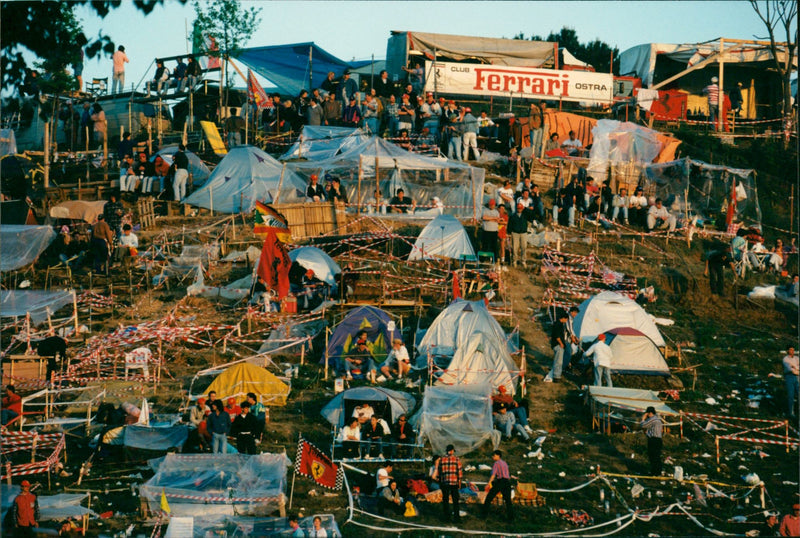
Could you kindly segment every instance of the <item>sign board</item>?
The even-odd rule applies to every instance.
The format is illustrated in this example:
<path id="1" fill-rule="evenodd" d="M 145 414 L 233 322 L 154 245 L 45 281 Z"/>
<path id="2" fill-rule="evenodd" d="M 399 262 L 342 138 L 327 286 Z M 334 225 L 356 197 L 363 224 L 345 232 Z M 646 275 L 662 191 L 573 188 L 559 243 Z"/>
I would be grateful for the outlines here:
<path id="1" fill-rule="evenodd" d="M 426 91 L 450 94 L 496 96 L 589 102 L 613 102 L 613 74 L 601 73 L 490 65 L 426 61 L 426 72 L 430 73 L 432 68 L 434 75 L 426 77 Z"/>

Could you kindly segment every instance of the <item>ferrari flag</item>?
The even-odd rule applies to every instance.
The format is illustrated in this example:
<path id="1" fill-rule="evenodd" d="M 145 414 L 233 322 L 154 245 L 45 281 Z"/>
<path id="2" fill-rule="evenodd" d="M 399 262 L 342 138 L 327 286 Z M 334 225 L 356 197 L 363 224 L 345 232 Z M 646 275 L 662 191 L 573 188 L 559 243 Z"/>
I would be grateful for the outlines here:
<path id="1" fill-rule="evenodd" d="M 263 244 L 261 253 L 256 270 L 258 276 L 267 288 L 276 292 L 278 300 L 282 299 L 288 295 L 290 291 L 289 271 L 292 263 L 284 244 L 279 240 L 274 232 L 269 230 Z"/>
<path id="2" fill-rule="evenodd" d="M 297 474 L 311 478 L 319 485 L 331 489 L 341 489 L 342 485 L 342 472 L 341 468 L 332 462 L 330 458 L 316 447 L 304 439 L 300 438 L 295 463 L 295 471 Z"/>

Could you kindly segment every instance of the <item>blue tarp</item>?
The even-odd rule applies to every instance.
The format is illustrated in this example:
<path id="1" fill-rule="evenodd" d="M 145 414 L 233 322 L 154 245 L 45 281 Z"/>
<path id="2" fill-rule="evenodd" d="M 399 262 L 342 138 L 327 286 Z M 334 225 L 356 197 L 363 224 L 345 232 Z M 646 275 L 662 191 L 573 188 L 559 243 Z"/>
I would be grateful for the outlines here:
<path id="1" fill-rule="evenodd" d="M 329 340 L 326 352 L 330 366 L 338 369 L 342 357 L 348 353 L 359 332 L 364 329 L 367 333 L 368 348 L 377 362 L 381 362 L 386 358 L 391 340 L 401 337 L 400 332 L 396 327 L 390 332 L 389 328 L 391 319 L 388 313 L 378 308 L 370 306 L 362 306 L 351 311 L 335 329 Z M 325 361 L 324 355 L 320 363 Z"/>
<path id="2" fill-rule="evenodd" d="M 348 63 L 332 55 L 311 42 L 293 44 L 247 48 L 241 51 L 237 59 L 255 72 L 272 82 L 278 88 L 278 92 L 288 95 L 296 95 L 304 88 L 309 90 L 309 63 L 313 66 L 312 73 L 312 85 L 317 88 L 326 79 L 328 72 L 334 72 L 337 77 L 341 76 L 346 68 L 351 67 Z M 309 62 L 309 54 L 311 50 L 311 62 Z"/>

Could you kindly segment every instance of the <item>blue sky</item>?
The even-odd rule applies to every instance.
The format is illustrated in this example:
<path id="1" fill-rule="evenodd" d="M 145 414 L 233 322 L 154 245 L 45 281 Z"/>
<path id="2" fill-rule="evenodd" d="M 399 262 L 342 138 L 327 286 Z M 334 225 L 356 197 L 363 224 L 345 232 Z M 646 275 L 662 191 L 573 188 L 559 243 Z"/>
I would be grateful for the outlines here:
<path id="1" fill-rule="evenodd" d="M 478 1 L 460 2 L 344 2 L 264 1 L 242 0 L 244 7 L 262 7 L 261 24 L 247 45 L 262 46 L 312 41 L 343 60 L 385 58 L 387 40 L 391 30 L 406 30 L 490 37 L 511 37 L 517 33 L 545 35 L 566 26 L 574 28 L 581 43 L 597 38 L 623 50 L 639 44 L 653 42 L 677 43 L 706 41 L 721 37 L 740 39 L 766 38 L 765 28 L 747 1 L 611 2 L 482 2 Z M 167 0 L 146 17 L 127 0 L 103 20 L 85 5 L 75 9 L 88 37 L 103 32 L 125 47 L 131 61 L 127 68 L 126 86 L 153 75 L 153 58 L 185 53 L 194 15 L 193 4 Z M 111 59 L 87 60 L 84 71 L 84 79 L 110 76 Z"/>

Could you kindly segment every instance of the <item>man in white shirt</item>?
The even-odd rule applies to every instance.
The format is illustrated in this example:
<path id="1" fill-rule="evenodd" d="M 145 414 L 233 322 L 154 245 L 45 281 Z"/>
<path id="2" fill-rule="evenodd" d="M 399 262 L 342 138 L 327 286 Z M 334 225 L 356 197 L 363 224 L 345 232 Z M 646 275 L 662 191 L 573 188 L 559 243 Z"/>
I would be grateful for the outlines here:
<path id="1" fill-rule="evenodd" d="M 510 211 L 512 206 L 514 203 L 514 197 L 515 191 L 511 187 L 511 182 L 508 180 L 504 182 L 504 186 L 497 189 L 497 203 L 506 207 L 507 211 Z"/>
<path id="2" fill-rule="evenodd" d="M 676 226 L 676 217 L 670 213 L 668 209 L 662 205 L 662 201 L 661 198 L 657 198 L 654 205 L 649 208 L 647 216 L 647 225 L 648 231 L 652 231 L 654 229 L 667 229 L 671 232 L 675 230 Z"/>
<path id="3" fill-rule="evenodd" d="M 646 218 L 648 207 L 648 200 L 643 194 L 643 190 L 641 187 L 637 187 L 633 195 L 629 199 L 629 219 L 632 224 L 643 226 L 646 224 Z"/>
<path id="4" fill-rule="evenodd" d="M 132 228 L 130 224 L 125 224 L 122 230 L 122 234 L 119 238 L 118 245 L 116 248 L 114 257 L 115 261 L 122 261 L 122 260 L 136 255 L 136 249 L 138 249 L 138 237 L 132 232 Z"/>
<path id="5" fill-rule="evenodd" d="M 377 470 L 376 477 L 376 490 L 375 494 L 380 496 L 380 490 L 386 487 L 388 487 L 389 483 L 392 478 L 391 473 L 393 469 L 393 465 L 391 462 L 387 462 L 385 466 L 381 467 Z"/>
<path id="6" fill-rule="evenodd" d="M 392 349 L 383 363 L 380 367 L 380 370 L 385 377 L 390 379 L 393 378 L 393 374 L 398 375 L 399 378 L 406 376 L 410 370 L 410 358 L 406 347 L 401 339 L 395 338 L 392 343 Z"/>
<path id="7" fill-rule="evenodd" d="M 602 386 L 602 378 L 605 377 L 607 386 L 612 388 L 611 371 L 611 363 L 613 355 L 611 348 L 605 343 L 606 337 L 605 332 L 598 335 L 597 340 L 585 353 L 586 356 L 594 356 L 594 385 L 598 386 Z"/>
<path id="8" fill-rule="evenodd" d="M 576 133 L 573 131 L 569 131 L 569 138 L 562 143 L 562 148 L 571 156 L 577 156 L 581 155 L 582 151 L 582 141 L 576 137 Z"/>

